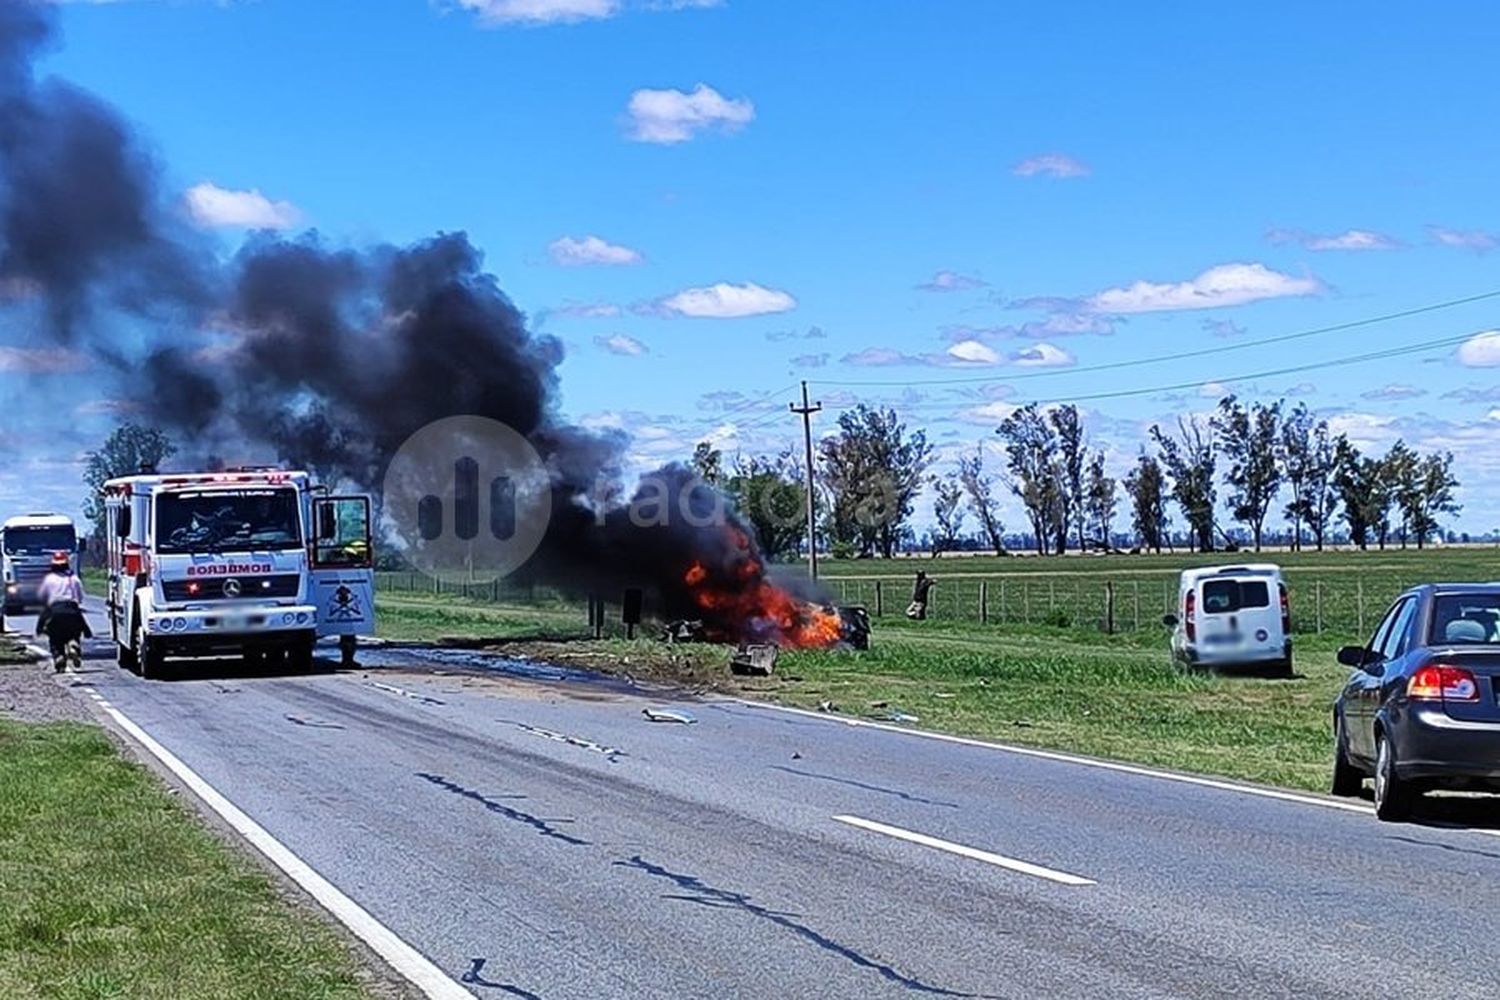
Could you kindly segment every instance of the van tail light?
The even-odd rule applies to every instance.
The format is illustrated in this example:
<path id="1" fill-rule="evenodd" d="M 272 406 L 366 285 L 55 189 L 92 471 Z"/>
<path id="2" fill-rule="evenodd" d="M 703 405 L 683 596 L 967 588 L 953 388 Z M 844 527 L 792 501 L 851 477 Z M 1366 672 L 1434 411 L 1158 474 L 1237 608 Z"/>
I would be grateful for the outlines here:
<path id="1" fill-rule="evenodd" d="M 1477 701 L 1479 697 L 1478 681 L 1474 674 L 1467 669 L 1448 665 L 1435 664 L 1422 667 L 1415 672 L 1408 683 L 1407 696 L 1413 700 L 1469 702 Z"/>
<path id="2" fill-rule="evenodd" d="M 1283 635 L 1288 637 L 1291 633 L 1291 618 L 1289 596 L 1286 586 L 1283 584 L 1279 584 L 1279 593 L 1281 616 L 1281 623 Z"/>
<path id="3" fill-rule="evenodd" d="M 1196 598 L 1196 591 L 1189 590 L 1186 595 L 1184 606 L 1184 619 L 1186 639 L 1190 642 L 1196 641 L 1196 624 L 1195 620 Z"/>

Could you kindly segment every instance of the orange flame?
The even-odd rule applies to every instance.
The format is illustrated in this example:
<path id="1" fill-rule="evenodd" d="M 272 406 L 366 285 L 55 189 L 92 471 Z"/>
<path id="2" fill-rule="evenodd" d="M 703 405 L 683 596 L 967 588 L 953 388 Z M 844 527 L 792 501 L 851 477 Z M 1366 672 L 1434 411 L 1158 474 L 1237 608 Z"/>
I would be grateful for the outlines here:
<path id="1" fill-rule="evenodd" d="M 710 634 L 722 639 L 770 641 L 788 648 L 825 648 L 837 644 L 843 637 L 843 622 L 837 611 L 801 599 L 765 578 L 763 566 L 755 559 L 749 559 L 724 574 L 724 579 L 711 579 L 709 571 L 697 561 L 684 573 L 683 579 L 690 589 L 694 602 L 714 620 L 708 623 Z"/>

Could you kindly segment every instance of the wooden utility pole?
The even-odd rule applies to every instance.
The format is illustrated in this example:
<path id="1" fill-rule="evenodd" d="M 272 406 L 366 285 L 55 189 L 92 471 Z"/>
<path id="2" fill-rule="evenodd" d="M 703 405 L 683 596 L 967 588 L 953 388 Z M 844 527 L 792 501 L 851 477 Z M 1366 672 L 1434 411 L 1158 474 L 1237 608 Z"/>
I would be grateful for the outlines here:
<path id="1" fill-rule="evenodd" d="M 818 578 L 817 547 L 815 521 L 815 483 L 811 431 L 811 415 L 822 410 L 821 401 L 809 404 L 807 381 L 801 381 L 802 406 L 798 407 L 795 403 L 789 404 L 791 412 L 802 416 L 804 428 L 806 470 L 807 512 L 807 534 L 809 550 L 810 573 L 813 580 Z"/>

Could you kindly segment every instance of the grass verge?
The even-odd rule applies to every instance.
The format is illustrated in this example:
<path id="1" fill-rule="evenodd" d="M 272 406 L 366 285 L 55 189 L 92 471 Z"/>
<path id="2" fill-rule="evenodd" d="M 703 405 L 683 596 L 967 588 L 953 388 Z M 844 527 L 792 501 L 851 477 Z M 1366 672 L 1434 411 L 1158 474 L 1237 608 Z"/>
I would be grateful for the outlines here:
<path id="1" fill-rule="evenodd" d="M 577 615 L 443 599 L 401 597 L 379 599 L 381 630 L 406 638 L 437 638 L 429 624 L 435 614 L 445 637 L 490 637 L 498 650 L 548 661 L 733 692 L 773 702 L 810 708 L 831 700 L 841 713 L 878 719 L 897 711 L 917 717 L 920 726 L 948 732 L 1311 790 L 1324 788 L 1330 759 L 1330 705 L 1348 673 L 1333 658 L 1340 637 L 1328 634 L 1300 639 L 1295 681 L 1183 674 L 1169 664 L 1165 631 L 1105 635 L 1093 630 L 1014 625 L 985 627 L 938 621 L 918 623 L 887 619 L 877 623 L 870 652 L 792 651 L 782 654 L 774 678 L 742 681 L 727 673 L 728 649 L 713 645 L 666 645 L 651 639 L 585 640 Z"/>
<path id="2" fill-rule="evenodd" d="M 23 723 L 0 719 L 0 996 L 16 1000 L 42 997 L 84 1000 L 178 998 L 357 998 L 397 994 L 362 968 L 332 930 L 282 897 L 268 876 L 218 840 L 144 768 L 123 759 L 98 727 L 76 723 Z"/>

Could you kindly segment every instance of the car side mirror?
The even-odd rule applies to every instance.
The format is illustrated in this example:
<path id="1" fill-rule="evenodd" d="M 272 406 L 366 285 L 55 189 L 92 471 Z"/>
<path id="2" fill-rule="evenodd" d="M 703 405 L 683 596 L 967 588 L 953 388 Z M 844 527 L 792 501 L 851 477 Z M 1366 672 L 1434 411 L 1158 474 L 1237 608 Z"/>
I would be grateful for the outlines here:
<path id="1" fill-rule="evenodd" d="M 1338 662 L 1344 666 L 1352 668 L 1363 668 L 1369 658 L 1369 652 L 1365 646 L 1346 646 L 1339 649 L 1337 655 Z"/>
<path id="2" fill-rule="evenodd" d="M 1168 613 L 1162 616 L 1162 624 L 1168 627 L 1175 628 L 1179 622 L 1177 615 Z"/>

